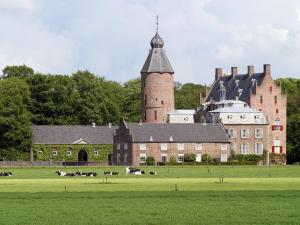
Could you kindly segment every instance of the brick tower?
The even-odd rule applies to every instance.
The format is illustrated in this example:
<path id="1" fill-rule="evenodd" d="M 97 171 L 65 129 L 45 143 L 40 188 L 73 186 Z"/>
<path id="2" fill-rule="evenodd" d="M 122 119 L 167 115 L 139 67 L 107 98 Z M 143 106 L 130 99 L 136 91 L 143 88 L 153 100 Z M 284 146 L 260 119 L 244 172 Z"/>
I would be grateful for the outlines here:
<path id="1" fill-rule="evenodd" d="M 166 123 L 167 117 L 167 113 L 174 110 L 174 85 L 173 76 L 174 72 L 163 48 L 164 44 L 163 39 L 159 35 L 157 31 L 150 43 L 151 45 L 151 49 L 141 71 L 141 81 L 142 117 L 142 121 L 148 123 Z"/>

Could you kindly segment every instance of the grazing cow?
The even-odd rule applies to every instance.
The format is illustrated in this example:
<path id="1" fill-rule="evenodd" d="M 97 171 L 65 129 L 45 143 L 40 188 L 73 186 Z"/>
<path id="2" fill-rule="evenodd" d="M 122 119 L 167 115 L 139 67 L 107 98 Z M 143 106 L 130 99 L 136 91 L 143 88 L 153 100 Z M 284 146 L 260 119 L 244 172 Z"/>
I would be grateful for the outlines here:
<path id="1" fill-rule="evenodd" d="M 80 176 L 85 176 L 85 177 L 89 176 L 92 177 L 97 176 L 97 173 L 93 172 L 84 172 L 78 171 L 74 174 Z"/>
<path id="2" fill-rule="evenodd" d="M 150 175 L 157 175 L 157 172 L 153 171 L 150 171 Z"/>
<path id="3" fill-rule="evenodd" d="M 112 175 L 117 175 L 118 177 L 119 173 L 119 172 L 114 171 L 113 170 Z"/>
<path id="4" fill-rule="evenodd" d="M 67 173 L 63 171 L 59 171 L 61 170 L 54 172 L 59 175 L 57 176 L 71 176 L 71 177 L 75 176 L 75 173 Z"/>
<path id="5" fill-rule="evenodd" d="M 104 175 L 112 175 L 112 172 L 108 171 L 104 171 Z"/>
<path id="6" fill-rule="evenodd" d="M 126 167 L 125 170 L 126 176 L 128 175 L 126 174 L 139 175 L 145 174 L 145 172 L 144 171 L 137 168 L 130 167 Z"/>
<path id="7" fill-rule="evenodd" d="M 0 172 L 0 176 L 12 176 L 12 172 Z"/>

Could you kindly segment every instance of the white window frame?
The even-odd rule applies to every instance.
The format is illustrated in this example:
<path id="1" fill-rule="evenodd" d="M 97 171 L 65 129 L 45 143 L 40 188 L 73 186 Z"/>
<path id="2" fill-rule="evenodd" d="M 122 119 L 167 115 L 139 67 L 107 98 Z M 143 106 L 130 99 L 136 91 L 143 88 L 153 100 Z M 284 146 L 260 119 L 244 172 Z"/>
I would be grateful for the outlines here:
<path id="1" fill-rule="evenodd" d="M 227 151 L 228 148 L 226 144 L 221 144 L 221 148 L 220 146 L 221 151 Z"/>
<path id="2" fill-rule="evenodd" d="M 126 143 L 124 143 L 124 150 L 127 150 L 128 148 L 128 144 Z"/>
<path id="3" fill-rule="evenodd" d="M 243 128 L 245 129 L 241 129 L 241 138 L 249 138 L 249 129 Z M 244 131 L 245 131 L 245 132 L 244 133 Z"/>
<path id="4" fill-rule="evenodd" d="M 66 153 L 67 156 L 71 156 L 72 155 L 72 151 L 71 150 L 67 150 Z"/>
<path id="5" fill-rule="evenodd" d="M 98 156 L 99 154 L 99 150 L 95 149 L 94 151 L 94 155 Z"/>
<path id="6" fill-rule="evenodd" d="M 228 157 L 227 153 L 223 153 L 225 154 L 221 154 L 220 161 L 221 162 L 227 162 L 228 158 Z"/>
<path id="7" fill-rule="evenodd" d="M 120 150 L 121 146 L 121 144 L 119 142 L 117 145 L 117 150 Z"/>
<path id="8" fill-rule="evenodd" d="M 248 143 L 244 142 L 246 143 L 241 143 L 241 149 L 240 150 L 241 154 L 245 155 L 248 154 L 249 148 L 249 143 Z"/>
<path id="9" fill-rule="evenodd" d="M 127 163 L 128 154 L 126 153 L 124 153 L 124 163 Z"/>
<path id="10" fill-rule="evenodd" d="M 184 151 L 184 146 L 185 148 L 184 143 L 178 143 L 177 145 L 177 149 L 180 151 Z"/>
<path id="11" fill-rule="evenodd" d="M 197 151 L 201 151 L 203 146 L 202 147 L 202 143 L 196 143 L 195 146 L 195 150 Z"/>
<path id="12" fill-rule="evenodd" d="M 57 150 L 52 150 L 52 155 L 55 156 L 58 154 Z"/>
<path id="13" fill-rule="evenodd" d="M 168 143 L 161 143 L 160 145 L 160 149 L 163 150 L 168 150 Z"/>
<path id="14" fill-rule="evenodd" d="M 263 138 L 263 129 L 261 128 L 256 128 L 255 131 L 255 138 L 258 139 Z"/>
<path id="15" fill-rule="evenodd" d="M 274 153 L 279 154 L 280 152 L 281 146 L 281 142 L 279 138 L 277 139 L 278 138 L 274 139 Z"/>
<path id="16" fill-rule="evenodd" d="M 140 163 L 146 163 L 147 155 L 144 153 L 140 153 Z"/>
<path id="17" fill-rule="evenodd" d="M 230 138 L 236 138 L 236 134 L 235 129 L 231 128 L 228 128 L 227 133 Z"/>
<path id="18" fill-rule="evenodd" d="M 263 143 L 259 142 L 256 142 L 255 145 L 255 154 L 260 155 L 264 154 L 263 153 Z M 260 145 L 260 149 L 258 149 L 258 145 Z"/>
<path id="19" fill-rule="evenodd" d="M 178 154 L 177 157 L 177 162 L 179 163 L 183 163 L 184 161 L 184 154 Z M 178 160 L 181 159 L 183 160 Z"/>
<path id="20" fill-rule="evenodd" d="M 200 154 L 196 154 L 196 162 L 201 162 L 202 160 L 202 155 Z"/>
<path id="21" fill-rule="evenodd" d="M 38 154 L 43 154 L 43 152 L 44 151 L 40 150 L 39 149 Z"/>
<path id="22" fill-rule="evenodd" d="M 147 150 L 147 144 L 145 143 L 140 143 L 139 146 L 141 151 L 143 151 Z"/>
<path id="23" fill-rule="evenodd" d="M 161 154 L 161 162 L 167 162 L 168 160 L 168 155 L 166 154 Z M 163 161 L 163 157 L 165 157 L 165 161 Z"/>

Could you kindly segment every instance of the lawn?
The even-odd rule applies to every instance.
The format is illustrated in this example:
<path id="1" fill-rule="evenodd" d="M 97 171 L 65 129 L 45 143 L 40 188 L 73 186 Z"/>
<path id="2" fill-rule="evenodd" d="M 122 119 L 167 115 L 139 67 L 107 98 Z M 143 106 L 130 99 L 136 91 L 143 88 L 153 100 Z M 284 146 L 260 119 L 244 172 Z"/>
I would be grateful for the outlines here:
<path id="1" fill-rule="evenodd" d="M 300 166 L 273 167 L 239 166 L 234 167 L 228 166 L 190 167 L 144 167 L 146 172 L 153 170 L 158 172 L 157 176 L 146 175 L 138 177 L 124 176 L 123 167 L 97 168 L 80 168 L 83 171 L 96 171 L 99 175 L 94 178 L 69 178 L 59 177 L 53 173 L 59 168 L 11 168 L 0 169 L 14 172 L 14 177 L 0 178 L 0 224 L 117 224 L 300 224 Z M 104 178 L 103 171 L 108 169 L 123 172 L 117 177 Z M 67 171 L 76 171 L 78 168 L 60 168 Z M 219 177 L 223 177 L 223 183 L 220 183 Z"/>

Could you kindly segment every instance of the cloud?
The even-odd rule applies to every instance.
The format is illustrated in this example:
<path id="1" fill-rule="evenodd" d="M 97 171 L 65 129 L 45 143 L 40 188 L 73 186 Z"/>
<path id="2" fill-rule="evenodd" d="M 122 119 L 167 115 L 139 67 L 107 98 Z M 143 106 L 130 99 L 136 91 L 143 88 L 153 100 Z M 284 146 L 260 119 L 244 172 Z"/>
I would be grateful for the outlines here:
<path id="1" fill-rule="evenodd" d="M 175 79 L 181 82 L 212 83 L 214 76 L 214 67 L 224 67 L 227 71 L 232 66 L 238 66 L 245 70 L 247 65 L 252 64 L 256 66 L 261 70 L 264 63 L 271 63 L 274 77 L 290 75 L 296 76 L 300 68 L 300 25 L 299 20 L 300 2 L 296 0 L 267 0 L 263 1 L 255 0 L 251 1 L 229 0 L 168 0 L 164 1 L 126 0 L 105 1 L 101 0 L 90 0 L 84 3 L 79 0 L 50 1 L 42 0 L 0 0 L 0 26 L 4 28 L 0 32 L 0 66 L 3 67 L 7 64 L 21 64 L 25 63 L 37 70 L 46 73 L 61 73 L 70 74 L 79 69 L 87 69 L 108 79 L 123 81 L 137 77 L 147 56 L 150 47 L 149 42 L 155 32 L 155 20 L 158 13 L 160 19 L 159 32 L 164 39 L 166 52 L 175 71 Z"/>

